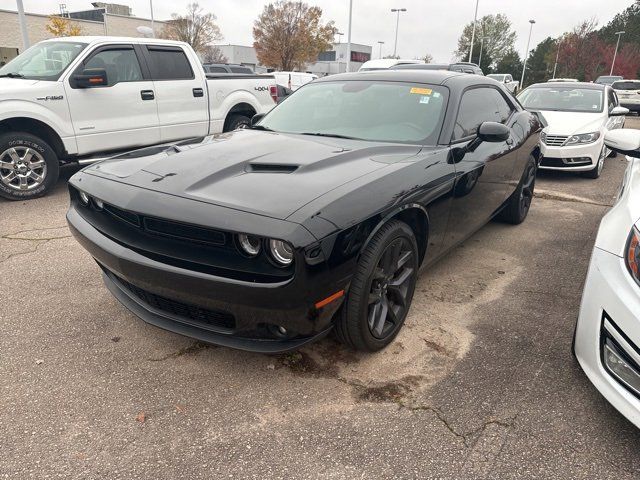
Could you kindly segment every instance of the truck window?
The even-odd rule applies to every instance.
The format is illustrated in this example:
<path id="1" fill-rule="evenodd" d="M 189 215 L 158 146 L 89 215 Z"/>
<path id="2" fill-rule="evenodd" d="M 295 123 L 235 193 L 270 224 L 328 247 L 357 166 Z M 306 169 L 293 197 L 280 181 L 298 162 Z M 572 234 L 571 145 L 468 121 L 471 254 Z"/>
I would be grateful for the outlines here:
<path id="1" fill-rule="evenodd" d="M 151 74 L 153 80 L 172 80 L 191 79 L 195 78 L 189 61 L 186 55 L 182 49 L 178 47 L 164 46 L 157 46 L 147 45 L 147 49 L 149 57 L 149 67 Z"/>
<path id="2" fill-rule="evenodd" d="M 118 83 L 125 82 L 143 81 L 143 77 L 139 63 L 133 47 L 108 47 L 108 49 L 101 49 L 93 55 L 85 62 L 84 67 L 88 69 L 95 68 L 104 68 L 107 74 L 108 86 L 112 86 Z"/>
<path id="3" fill-rule="evenodd" d="M 251 74 L 253 73 L 250 68 L 246 67 L 237 67 L 231 66 L 230 69 L 232 73 L 245 74 Z"/>
<path id="4" fill-rule="evenodd" d="M 227 70 L 223 67 L 207 66 L 206 69 L 208 73 L 227 73 Z"/>

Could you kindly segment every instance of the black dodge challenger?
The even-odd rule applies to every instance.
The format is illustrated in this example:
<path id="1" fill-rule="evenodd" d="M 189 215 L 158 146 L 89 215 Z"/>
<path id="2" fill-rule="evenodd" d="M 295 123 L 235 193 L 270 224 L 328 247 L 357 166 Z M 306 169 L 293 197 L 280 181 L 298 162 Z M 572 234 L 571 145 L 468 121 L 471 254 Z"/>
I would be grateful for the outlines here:
<path id="1" fill-rule="evenodd" d="M 95 164 L 74 175 L 70 182 L 71 203 L 67 216 L 73 234 L 98 262 L 108 288 L 121 303 L 148 323 L 211 343 L 258 352 L 279 352 L 297 348 L 334 330 L 339 339 L 352 348 L 374 352 L 388 345 L 400 331 L 411 304 L 419 272 L 495 217 L 516 225 L 524 220 L 531 204 L 538 161 L 540 123 L 536 115 L 524 110 L 502 85 L 485 77 L 448 72 L 403 70 L 334 75 L 306 85 L 266 115 L 254 117 L 250 128 L 173 145 L 148 148 Z"/>

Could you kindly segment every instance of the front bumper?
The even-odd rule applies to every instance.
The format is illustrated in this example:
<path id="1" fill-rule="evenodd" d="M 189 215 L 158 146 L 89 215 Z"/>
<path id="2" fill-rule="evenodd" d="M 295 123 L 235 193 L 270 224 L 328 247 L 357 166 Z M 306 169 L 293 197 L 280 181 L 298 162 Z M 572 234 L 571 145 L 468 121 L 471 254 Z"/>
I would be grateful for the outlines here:
<path id="1" fill-rule="evenodd" d="M 107 287 L 121 303 L 147 323 L 210 343 L 255 352 L 274 353 L 292 350 L 326 335 L 332 329 L 332 318 L 341 304 L 342 298 L 318 309 L 313 305 L 322 299 L 328 285 L 336 291 L 347 288 L 345 280 L 332 282 L 328 280 L 329 272 L 313 278 L 305 275 L 304 268 L 298 269 L 294 277 L 279 283 L 258 283 L 225 278 L 169 265 L 144 256 L 107 237 L 86 221 L 72 205 L 66 215 L 71 231 L 80 244 L 92 255 L 102 269 Z M 279 332 L 278 327 L 284 328 L 287 334 Z"/>
<path id="2" fill-rule="evenodd" d="M 640 289 L 628 272 L 622 258 L 595 247 L 592 257 L 583 294 L 580 312 L 575 334 L 575 351 L 577 359 L 588 378 L 606 399 L 622 414 L 640 429 L 640 396 L 612 374 L 603 363 L 605 337 L 613 337 L 619 350 L 631 359 L 640 357 L 639 351 L 640 343 Z"/>
<path id="3" fill-rule="evenodd" d="M 539 168 L 548 170 L 567 171 L 589 171 L 596 167 L 603 147 L 603 141 L 602 138 L 591 144 L 572 146 L 549 146 L 541 141 L 541 148 L 542 160 Z"/>

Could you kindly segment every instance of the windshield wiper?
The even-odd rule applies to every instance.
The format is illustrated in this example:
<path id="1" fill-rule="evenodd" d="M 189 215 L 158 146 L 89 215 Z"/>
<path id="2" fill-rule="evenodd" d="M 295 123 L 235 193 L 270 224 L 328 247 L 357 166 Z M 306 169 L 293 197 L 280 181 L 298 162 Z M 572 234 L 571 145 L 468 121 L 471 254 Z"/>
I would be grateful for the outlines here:
<path id="1" fill-rule="evenodd" d="M 337 134 L 330 133 L 308 132 L 304 132 L 300 134 L 302 135 L 315 136 L 325 137 L 336 138 L 347 139 L 356 140 L 360 140 L 359 138 L 348 136 Z"/>
<path id="2" fill-rule="evenodd" d="M 0 78 L 8 77 L 9 78 L 24 78 L 24 75 L 18 73 L 10 72 L 11 73 L 1 74 L 0 73 Z"/>

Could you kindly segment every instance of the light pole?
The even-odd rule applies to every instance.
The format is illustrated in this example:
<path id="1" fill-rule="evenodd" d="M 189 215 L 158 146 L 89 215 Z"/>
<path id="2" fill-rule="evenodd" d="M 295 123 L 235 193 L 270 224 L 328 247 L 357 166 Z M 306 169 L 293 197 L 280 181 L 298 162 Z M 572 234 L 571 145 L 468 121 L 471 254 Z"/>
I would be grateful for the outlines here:
<path id="1" fill-rule="evenodd" d="M 398 30 L 399 24 L 399 18 L 400 12 L 405 12 L 408 10 L 405 8 L 402 8 L 398 9 L 391 9 L 391 12 L 395 12 L 397 15 L 396 29 L 395 36 L 394 51 L 393 56 L 396 57 L 397 51 Z"/>
<path id="2" fill-rule="evenodd" d="M 561 43 L 561 39 L 558 39 L 557 53 L 555 61 L 552 79 L 555 79 L 556 75 L 557 68 L 559 57 L 560 47 Z"/>
<path id="3" fill-rule="evenodd" d="M 339 38 L 338 44 L 342 43 L 341 42 L 341 37 L 345 34 L 342 32 L 338 32 L 340 31 L 336 32 L 336 36 L 337 34 Z"/>
<path id="4" fill-rule="evenodd" d="M 22 37 L 23 45 L 23 51 L 29 48 L 30 45 L 26 21 L 22 0 L 17 0 L 17 4 L 18 16 Z"/>
<path id="5" fill-rule="evenodd" d="M 526 49 L 526 53 L 524 59 L 523 65 L 523 69 L 520 82 L 520 90 L 522 90 L 526 68 L 529 51 L 529 49 L 531 37 L 533 25 L 536 23 L 535 20 L 531 19 L 530 21 L 529 19 L 530 26 L 530 30 Z"/>
<path id="6" fill-rule="evenodd" d="M 153 37 L 155 37 L 154 21 L 153 4 L 153 0 L 150 0 L 150 5 L 151 23 L 151 29 L 153 33 Z"/>
<path id="7" fill-rule="evenodd" d="M 352 12 L 353 0 L 350 0 L 349 5 L 349 9 L 348 32 L 348 36 L 347 55 L 346 72 L 350 72 L 351 54 L 351 45 L 352 23 Z"/>
<path id="8" fill-rule="evenodd" d="M 481 69 L 481 63 L 483 50 L 483 46 L 484 40 L 486 37 L 482 36 L 481 39 L 481 45 L 479 59 L 478 65 Z"/>
<path id="9" fill-rule="evenodd" d="M 379 58 L 383 59 L 382 58 L 382 45 L 386 42 L 382 41 L 378 41 L 379 46 L 380 44 L 379 51 Z"/>
<path id="10" fill-rule="evenodd" d="M 475 37 L 475 33 L 477 18 L 477 14 L 478 10 L 479 0 L 476 0 L 476 5 L 473 24 L 472 31 L 472 36 L 471 41 L 468 58 L 468 62 L 471 62 L 472 52 L 474 44 Z"/>
<path id="11" fill-rule="evenodd" d="M 615 33 L 618 37 L 615 50 L 611 68 L 610 75 L 613 75 L 614 66 L 621 37 L 621 35 L 625 33 L 625 31 L 620 31 Z"/>

